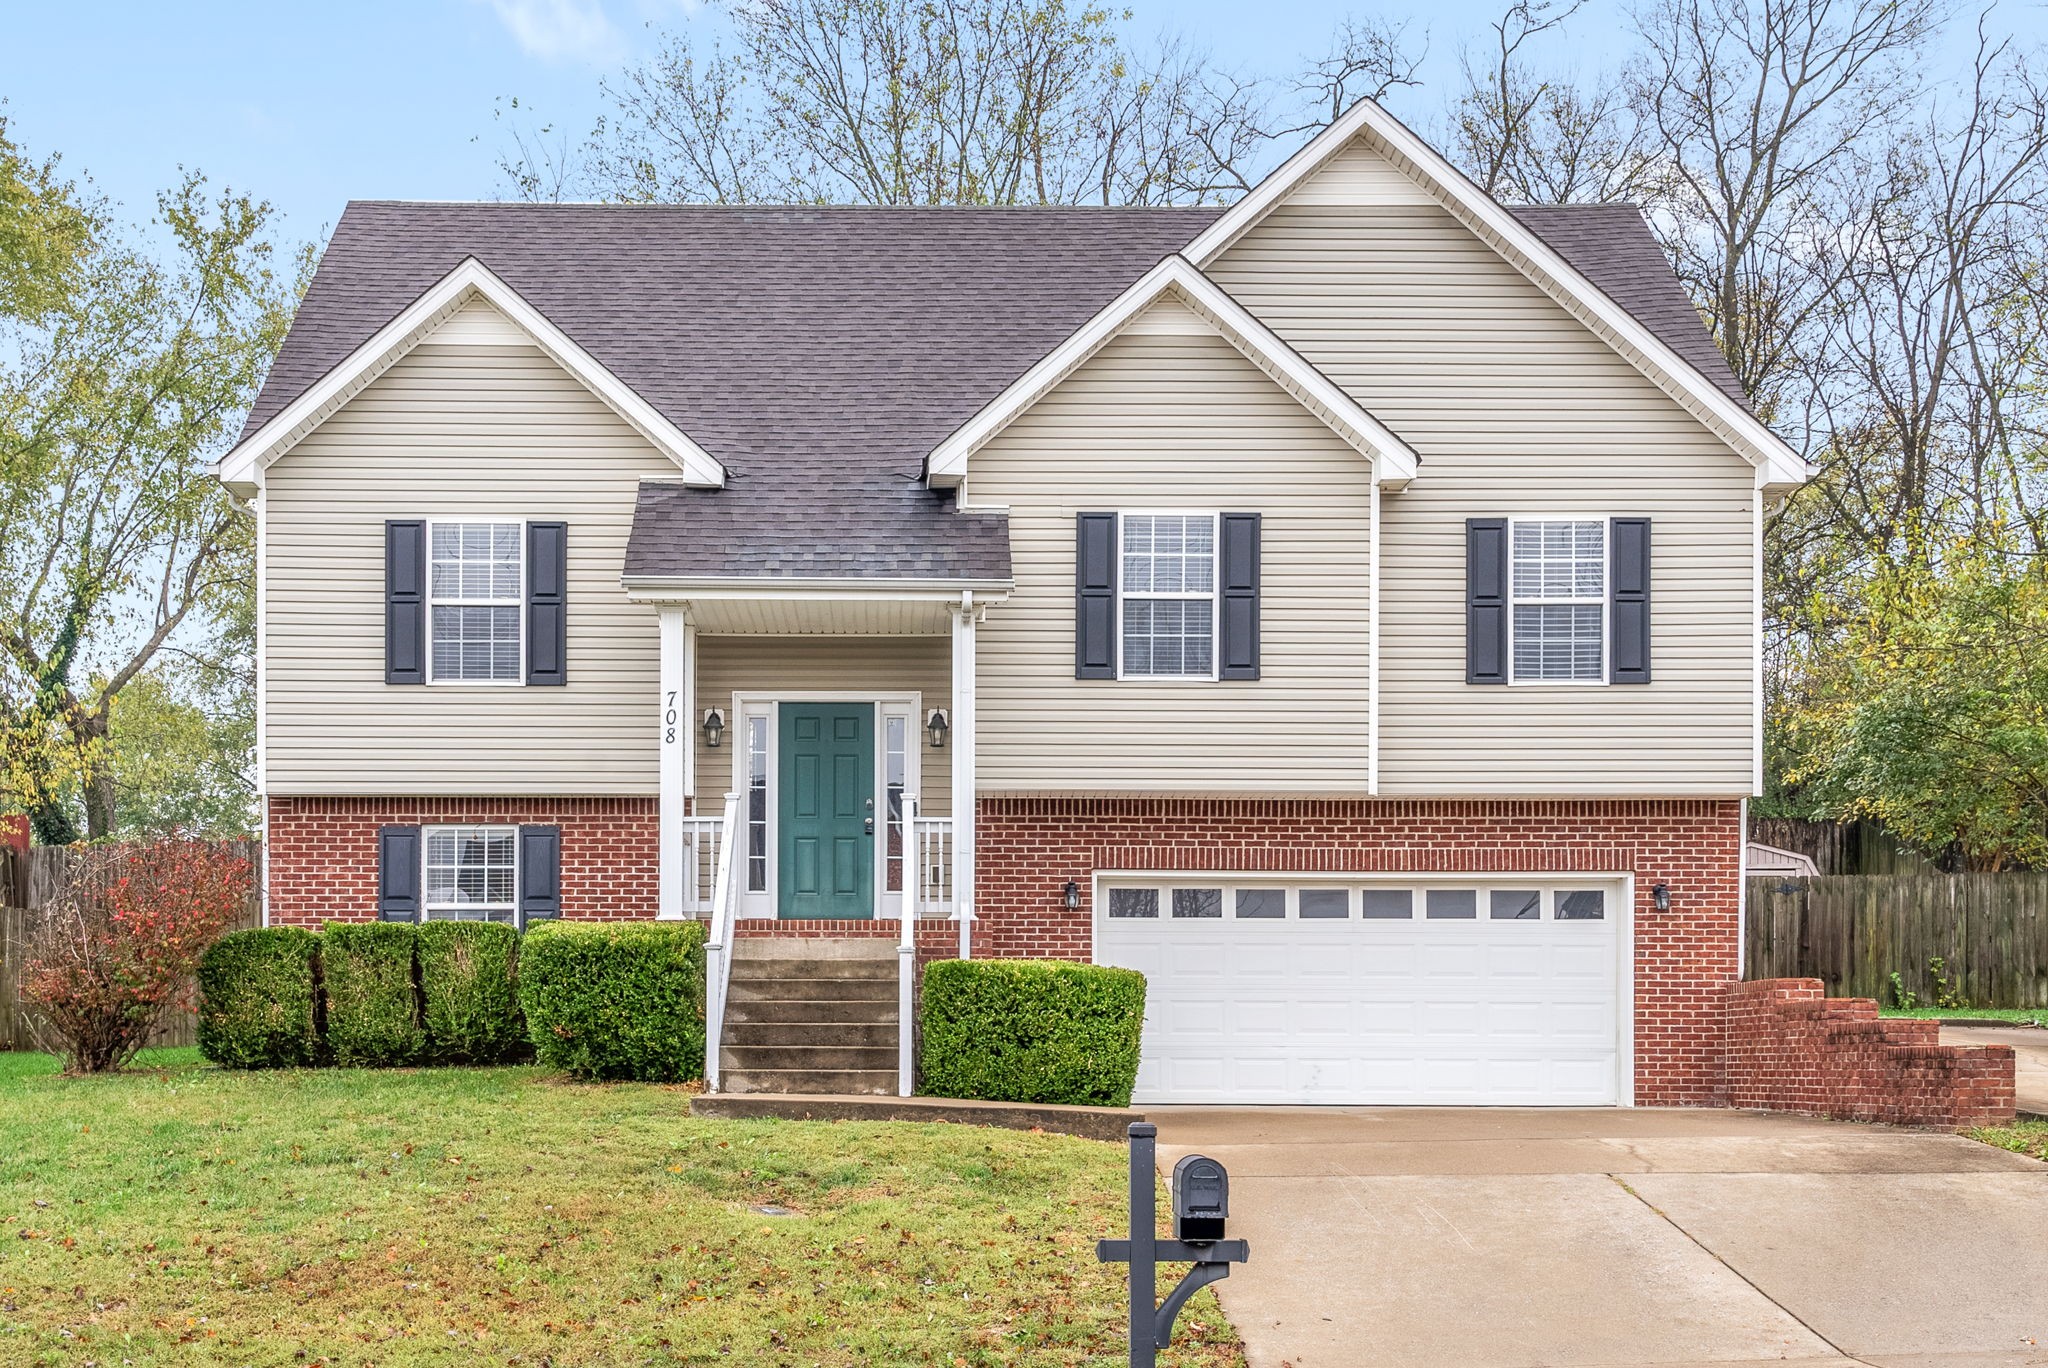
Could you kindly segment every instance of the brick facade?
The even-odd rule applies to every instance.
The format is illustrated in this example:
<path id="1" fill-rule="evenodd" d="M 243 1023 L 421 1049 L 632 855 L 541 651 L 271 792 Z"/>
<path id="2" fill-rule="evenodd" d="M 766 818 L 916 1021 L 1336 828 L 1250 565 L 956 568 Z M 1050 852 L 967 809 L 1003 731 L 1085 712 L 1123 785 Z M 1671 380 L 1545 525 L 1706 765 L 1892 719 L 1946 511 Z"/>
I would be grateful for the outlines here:
<path id="1" fill-rule="evenodd" d="M 976 838 L 977 956 L 1091 957 L 1090 883 L 1097 871 L 1634 873 L 1635 1099 L 1643 1105 L 1715 1105 L 1723 1099 L 1723 990 L 1739 976 L 1741 804 L 1734 800 L 1574 800 L 1570 801 L 1262 800 L 983 798 Z M 1071 878 L 1082 888 L 1082 906 L 1073 912 L 1061 907 L 1061 886 Z M 1657 912 L 1650 891 L 1659 882 L 1669 885 L 1670 911 Z"/>
<path id="2" fill-rule="evenodd" d="M 564 917 L 619 919 L 650 918 L 657 914 L 659 890 L 658 801 L 650 796 L 581 798 L 433 798 L 273 797 L 268 801 L 267 878 L 270 924 L 316 926 L 326 920 L 364 920 L 376 915 L 378 854 L 377 829 L 387 824 L 548 824 L 562 827 L 562 910 Z"/>
<path id="3" fill-rule="evenodd" d="M 1879 1020 L 1877 1004 L 1869 999 L 1826 999 L 1820 979 L 1781 979 L 1736 983 L 1726 988 L 1728 1101 L 1732 1106 L 1794 1112 L 1840 1119 L 1958 1128 L 2011 1123 L 2015 1108 L 2015 1058 L 2010 1046 L 1946 1046 L 1939 1044 L 1939 1023 L 1931 1020 Z"/>
<path id="4" fill-rule="evenodd" d="M 1594 873 L 1634 875 L 1636 1100 L 1645 1105 L 1712 1105 L 1725 1100 L 1723 992 L 1738 976 L 1741 808 L 1734 800 L 1554 800 L 1538 801 L 1074 799 L 983 798 L 978 807 L 975 955 L 1088 959 L 1092 956 L 1090 894 L 1097 871 Z M 651 918 L 658 902 L 658 803 L 653 797 L 556 799 L 271 798 L 269 906 L 273 925 L 374 917 L 378 827 L 390 823 L 551 823 L 561 827 L 564 917 Z M 742 923 L 741 934 L 895 935 L 893 923 Z M 956 927 L 939 922 L 919 928 L 919 962 L 952 953 Z M 1071 878 L 1083 890 L 1080 909 L 1061 906 L 1062 885 Z M 1660 881 L 1670 887 L 1671 909 L 1657 912 L 1650 891 Z"/>

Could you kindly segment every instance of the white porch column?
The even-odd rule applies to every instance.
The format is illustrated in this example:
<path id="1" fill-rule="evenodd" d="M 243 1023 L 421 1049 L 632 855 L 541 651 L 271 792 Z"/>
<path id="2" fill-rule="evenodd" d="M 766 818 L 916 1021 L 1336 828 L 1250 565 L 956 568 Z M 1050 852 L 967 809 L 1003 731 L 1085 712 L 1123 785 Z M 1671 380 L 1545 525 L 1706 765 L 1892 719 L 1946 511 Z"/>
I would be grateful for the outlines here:
<path id="1" fill-rule="evenodd" d="M 694 682 L 695 630 L 684 604 L 659 606 L 660 651 L 659 812 L 659 916 L 664 919 L 685 918 L 686 881 L 695 874 L 694 863 L 685 841 L 685 805 L 694 788 Z"/>
<path id="2" fill-rule="evenodd" d="M 974 868 L 976 791 L 975 768 L 975 626 L 979 610 L 970 591 L 963 591 L 960 604 L 953 614 L 952 650 L 952 735 L 951 802 L 953 834 L 953 894 L 958 927 L 958 954 L 963 959 L 971 957 L 974 913 Z"/>

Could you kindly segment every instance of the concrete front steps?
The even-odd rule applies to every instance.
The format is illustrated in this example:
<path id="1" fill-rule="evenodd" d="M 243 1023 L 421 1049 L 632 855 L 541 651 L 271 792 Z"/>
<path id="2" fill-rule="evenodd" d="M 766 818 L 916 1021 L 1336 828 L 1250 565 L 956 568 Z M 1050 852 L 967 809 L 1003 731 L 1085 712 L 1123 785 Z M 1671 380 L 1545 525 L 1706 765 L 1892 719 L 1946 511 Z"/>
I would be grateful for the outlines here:
<path id="1" fill-rule="evenodd" d="M 815 939 L 744 937 L 735 940 L 720 1061 L 722 1093 L 734 1094 L 826 1094 L 893 1095 L 898 1085 L 897 944 L 877 938 Z"/>

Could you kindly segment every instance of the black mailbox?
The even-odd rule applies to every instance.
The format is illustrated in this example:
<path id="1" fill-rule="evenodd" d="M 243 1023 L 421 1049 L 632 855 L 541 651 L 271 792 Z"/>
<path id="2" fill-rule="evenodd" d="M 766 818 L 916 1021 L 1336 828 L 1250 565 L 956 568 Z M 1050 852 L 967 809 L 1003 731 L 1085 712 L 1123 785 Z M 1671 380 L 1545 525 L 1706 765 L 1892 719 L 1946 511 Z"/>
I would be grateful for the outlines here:
<path id="1" fill-rule="evenodd" d="M 1171 1197 L 1176 1238 L 1189 1242 L 1221 1240 L 1224 1236 L 1228 1207 L 1228 1178 L 1224 1167 L 1214 1159 L 1192 1154 L 1179 1159 L 1173 1171 Z"/>

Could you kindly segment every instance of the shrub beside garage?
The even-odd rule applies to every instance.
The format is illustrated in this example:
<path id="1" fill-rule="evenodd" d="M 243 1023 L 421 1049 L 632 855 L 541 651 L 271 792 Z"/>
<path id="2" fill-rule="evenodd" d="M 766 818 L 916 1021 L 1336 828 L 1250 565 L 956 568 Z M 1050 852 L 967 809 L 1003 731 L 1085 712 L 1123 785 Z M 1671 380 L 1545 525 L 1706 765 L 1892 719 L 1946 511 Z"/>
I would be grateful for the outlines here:
<path id="1" fill-rule="evenodd" d="M 1145 1004 L 1145 976 L 1133 970 L 1057 961 L 999 960 L 936 961 L 924 970 L 921 1013 L 921 1092 L 930 1096 L 1033 1103 L 1128 1106 L 1136 1077 Z"/>

